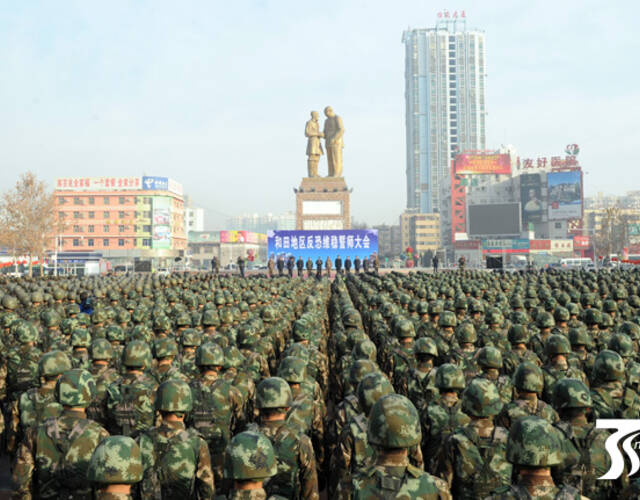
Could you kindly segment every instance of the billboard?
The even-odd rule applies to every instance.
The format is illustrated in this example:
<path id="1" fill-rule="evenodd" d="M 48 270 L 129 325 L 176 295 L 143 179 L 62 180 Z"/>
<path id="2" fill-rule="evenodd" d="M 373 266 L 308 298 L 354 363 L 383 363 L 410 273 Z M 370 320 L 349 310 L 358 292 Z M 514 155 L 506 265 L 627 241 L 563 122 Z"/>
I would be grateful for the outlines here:
<path id="1" fill-rule="evenodd" d="M 55 190 L 82 191 L 111 191 L 134 190 L 138 190 L 142 189 L 141 177 L 132 176 L 134 177 L 73 177 L 57 178 L 55 182 Z"/>
<path id="2" fill-rule="evenodd" d="M 509 154 L 468 154 L 465 153 L 456 155 L 455 162 L 455 174 L 511 174 L 511 162 Z"/>
<path id="3" fill-rule="evenodd" d="M 520 203 L 499 203 L 497 204 L 473 205 L 468 205 L 468 215 L 467 219 L 468 227 L 468 233 L 471 235 L 512 235 L 520 233 Z"/>
<path id="4" fill-rule="evenodd" d="M 142 176 L 142 185 L 144 190 L 155 190 L 168 191 L 168 178 L 164 177 L 146 176 Z"/>
<path id="5" fill-rule="evenodd" d="M 154 196 L 152 199 L 152 249 L 171 249 L 171 198 L 164 196 Z"/>
<path id="6" fill-rule="evenodd" d="M 543 203 L 540 174 L 524 174 L 520 176 L 520 193 L 522 212 L 522 223 L 525 227 L 530 223 L 541 222 L 543 213 Z"/>
<path id="7" fill-rule="evenodd" d="M 573 248 L 576 250 L 583 250 L 591 248 L 591 240 L 590 236 L 586 235 L 576 235 L 573 239 Z"/>
<path id="8" fill-rule="evenodd" d="M 353 260 L 357 256 L 362 259 L 378 252 L 378 230 L 315 230 L 311 231 L 299 230 L 287 230 L 285 231 L 268 231 L 268 256 L 292 255 L 297 259 L 299 255 L 306 261 L 309 257 L 314 263 L 319 256 L 324 261 L 329 256 L 333 261 L 338 254 L 343 260 L 348 256 Z"/>
<path id="9" fill-rule="evenodd" d="M 548 216 L 550 220 L 567 219 L 574 219 L 582 217 L 582 196 L 581 171 L 575 170 L 576 171 L 556 172 L 551 172 L 547 174 L 548 193 Z"/>

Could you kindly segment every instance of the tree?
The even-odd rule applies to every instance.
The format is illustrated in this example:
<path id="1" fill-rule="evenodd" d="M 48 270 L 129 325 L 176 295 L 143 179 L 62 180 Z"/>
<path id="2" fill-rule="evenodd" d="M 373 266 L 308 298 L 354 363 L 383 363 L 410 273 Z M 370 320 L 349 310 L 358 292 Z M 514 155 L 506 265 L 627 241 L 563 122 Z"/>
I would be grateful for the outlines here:
<path id="1" fill-rule="evenodd" d="M 34 173 L 28 172 L 21 175 L 13 189 L 3 193 L 0 202 L 0 244 L 13 251 L 13 255 L 26 255 L 29 259 L 29 276 L 33 275 L 32 270 L 33 257 L 40 257 L 40 273 L 44 272 L 42 263 L 46 250 L 53 246 L 55 235 L 62 231 L 62 222 L 58 220 L 55 208 L 55 198 L 52 192 L 48 191 L 45 183 L 37 179 Z"/>

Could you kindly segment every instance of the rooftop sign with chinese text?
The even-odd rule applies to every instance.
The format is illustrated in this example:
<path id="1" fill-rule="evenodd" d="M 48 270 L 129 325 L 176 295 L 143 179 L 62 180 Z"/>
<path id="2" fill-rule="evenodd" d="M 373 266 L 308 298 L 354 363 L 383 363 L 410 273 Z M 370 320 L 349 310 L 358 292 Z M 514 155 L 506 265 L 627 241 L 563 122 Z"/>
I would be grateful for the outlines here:
<path id="1" fill-rule="evenodd" d="M 309 257 L 314 263 L 319 256 L 324 261 L 329 256 L 333 261 L 338 254 L 344 260 L 347 256 L 353 260 L 357 256 L 362 259 L 378 252 L 378 235 L 377 230 L 320 230 L 314 231 L 293 230 L 289 231 L 268 231 L 268 256 L 293 255 L 296 259 L 300 256 L 306 261 Z"/>

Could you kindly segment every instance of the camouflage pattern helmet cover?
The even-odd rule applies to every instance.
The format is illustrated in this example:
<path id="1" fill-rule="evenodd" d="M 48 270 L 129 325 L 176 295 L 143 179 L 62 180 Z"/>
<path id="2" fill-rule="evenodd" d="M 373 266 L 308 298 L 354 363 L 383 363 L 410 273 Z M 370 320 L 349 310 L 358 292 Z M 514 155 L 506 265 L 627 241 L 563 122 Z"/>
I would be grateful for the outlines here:
<path id="1" fill-rule="evenodd" d="M 438 327 L 456 327 L 457 323 L 457 319 L 455 315 L 452 311 L 445 311 L 439 316 L 438 323 Z"/>
<path id="2" fill-rule="evenodd" d="M 528 416 L 517 419 L 512 425 L 508 436 L 506 457 L 508 461 L 515 465 L 530 467 L 550 467 L 560 464 L 563 460 L 562 445 L 559 433 L 548 421 L 536 416 Z"/>
<path id="3" fill-rule="evenodd" d="M 54 392 L 57 402 L 64 406 L 77 407 L 87 408 L 96 394 L 96 385 L 92 376 L 88 371 L 81 369 L 72 369 L 63 373 L 57 381 Z"/>
<path id="4" fill-rule="evenodd" d="M 509 328 L 508 333 L 508 339 L 511 344 L 528 343 L 530 338 L 529 333 L 527 327 L 523 324 L 514 324 Z"/>
<path id="5" fill-rule="evenodd" d="M 246 431 L 240 433 L 233 437 L 225 452 L 225 477 L 237 480 L 258 480 L 268 478 L 274 476 L 277 472 L 277 462 L 275 453 L 272 445 L 269 439 L 259 432 Z"/>
<path id="6" fill-rule="evenodd" d="M 224 366 L 224 353 L 221 347 L 217 344 L 213 342 L 206 342 L 198 347 L 196 351 L 195 362 L 197 366 Z"/>
<path id="7" fill-rule="evenodd" d="M 477 362 L 479 366 L 487 368 L 491 368 L 498 369 L 502 368 L 502 364 L 503 362 L 501 352 L 496 348 L 491 346 L 487 346 L 480 349 L 477 354 Z"/>
<path id="8" fill-rule="evenodd" d="M 522 362 L 516 369 L 513 377 L 514 381 L 514 385 L 517 390 L 521 392 L 531 392 L 541 394 L 544 387 L 544 378 L 541 368 L 535 364 L 530 362 Z"/>
<path id="9" fill-rule="evenodd" d="M 460 367 L 450 363 L 445 363 L 437 368 L 435 379 L 435 385 L 440 391 L 453 390 L 461 390 L 465 388 L 465 377 Z"/>
<path id="10" fill-rule="evenodd" d="M 421 337 L 416 340 L 413 347 L 413 351 L 416 356 L 420 354 L 425 355 L 432 355 L 435 359 L 438 355 L 437 345 L 433 339 L 429 337 Z"/>
<path id="11" fill-rule="evenodd" d="M 134 484 L 140 482 L 143 477 L 143 470 L 141 454 L 139 446 L 130 436 L 109 436 L 100 442 L 92 455 L 87 472 L 87 478 L 92 482 L 102 484 Z"/>
<path id="12" fill-rule="evenodd" d="M 415 338 L 416 334 L 413 322 L 407 319 L 404 319 L 397 322 L 394 327 L 393 331 L 395 338 Z"/>
<path id="13" fill-rule="evenodd" d="M 575 408 L 588 408 L 592 407 L 592 401 L 589 389 L 586 386 L 581 380 L 570 378 L 565 378 L 556 382 L 553 388 L 553 405 L 556 410 Z"/>
<path id="14" fill-rule="evenodd" d="M 270 377 L 262 380 L 258 385 L 256 389 L 256 405 L 258 409 L 281 408 L 286 408 L 291 406 L 292 402 L 292 393 L 288 383 L 280 377 Z"/>
<path id="15" fill-rule="evenodd" d="M 171 379 L 161 383 L 156 392 L 155 405 L 156 410 L 161 411 L 177 413 L 187 413 L 191 411 L 193 404 L 193 399 L 191 389 L 187 383 L 181 380 Z"/>
<path id="16" fill-rule="evenodd" d="M 552 357 L 558 355 L 566 355 L 571 353 L 571 346 L 568 338 L 564 335 L 558 334 L 554 334 L 549 337 L 545 345 L 545 353 L 548 357 Z"/>
<path id="17" fill-rule="evenodd" d="M 87 329 L 83 328 L 76 328 L 71 334 L 71 340 L 70 342 L 72 347 L 89 347 L 91 343 L 91 335 Z"/>
<path id="18" fill-rule="evenodd" d="M 114 350 L 112 345 L 105 339 L 96 339 L 91 343 L 90 350 L 90 355 L 93 360 L 111 360 L 114 355 Z"/>
<path id="19" fill-rule="evenodd" d="M 503 404 L 496 386 L 490 380 L 483 378 L 477 378 L 472 380 L 462 393 L 462 409 L 466 414 L 478 417 L 484 418 L 497 415 L 501 411 Z"/>
<path id="20" fill-rule="evenodd" d="M 177 356 L 178 352 L 178 347 L 176 342 L 172 338 L 164 337 L 166 338 L 161 338 L 155 341 L 154 345 L 155 357 L 159 359 L 173 356 Z"/>
<path id="21" fill-rule="evenodd" d="M 475 343 L 477 340 L 477 335 L 475 327 L 472 322 L 467 321 L 463 321 L 456 329 L 456 338 L 459 343 Z"/>
<path id="22" fill-rule="evenodd" d="M 418 413 L 412 402 L 405 397 L 397 394 L 390 394 L 379 398 L 370 410 L 367 435 L 369 443 L 384 448 L 407 448 L 421 443 L 421 427 Z"/>
<path id="23" fill-rule="evenodd" d="M 134 340 L 126 344 L 122 354 L 122 364 L 127 367 L 138 368 L 146 367 L 151 359 L 151 353 L 148 343 L 138 340 Z"/>
<path id="24" fill-rule="evenodd" d="M 38 373 L 39 377 L 55 377 L 69 370 L 71 370 L 72 366 L 70 359 L 65 353 L 59 350 L 54 350 L 43 355 L 38 362 Z"/>
<path id="25" fill-rule="evenodd" d="M 306 361 L 300 358 L 292 356 L 287 356 L 278 364 L 277 376 L 283 379 L 289 383 L 300 383 L 304 382 L 306 375 Z"/>
<path id="26" fill-rule="evenodd" d="M 596 357 L 593 369 L 593 375 L 594 381 L 604 382 L 615 381 L 625 381 L 625 367 L 622 357 L 616 352 L 609 350 L 602 350 Z"/>
<path id="27" fill-rule="evenodd" d="M 390 382 L 383 374 L 377 372 L 367 374 L 358 385 L 356 392 L 361 409 L 364 415 L 368 415 L 372 407 L 378 399 L 386 395 L 395 392 Z"/>
<path id="28" fill-rule="evenodd" d="M 12 325 L 13 333 L 16 339 L 19 343 L 23 344 L 31 342 L 37 342 L 39 338 L 39 333 L 37 328 L 32 322 L 28 321 L 21 321 Z"/>

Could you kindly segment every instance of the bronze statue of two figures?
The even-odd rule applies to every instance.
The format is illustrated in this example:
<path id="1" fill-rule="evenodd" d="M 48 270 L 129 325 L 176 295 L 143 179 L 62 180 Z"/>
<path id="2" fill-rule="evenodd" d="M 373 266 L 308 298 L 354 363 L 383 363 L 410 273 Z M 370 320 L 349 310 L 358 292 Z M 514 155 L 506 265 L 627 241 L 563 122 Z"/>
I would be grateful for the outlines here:
<path id="1" fill-rule="evenodd" d="M 323 132 L 320 128 L 317 111 L 312 111 L 310 120 L 306 122 L 305 131 L 305 135 L 308 139 L 307 148 L 306 153 L 308 157 L 308 177 L 319 177 L 318 172 L 318 165 L 320 156 L 324 154 L 321 139 L 324 138 L 328 164 L 328 177 L 342 177 L 343 164 L 342 163 L 342 150 L 344 146 L 343 138 L 344 132 L 344 126 L 341 118 L 337 116 L 329 105 L 324 110 L 325 117 Z"/>

